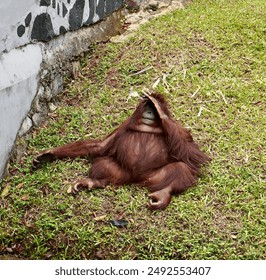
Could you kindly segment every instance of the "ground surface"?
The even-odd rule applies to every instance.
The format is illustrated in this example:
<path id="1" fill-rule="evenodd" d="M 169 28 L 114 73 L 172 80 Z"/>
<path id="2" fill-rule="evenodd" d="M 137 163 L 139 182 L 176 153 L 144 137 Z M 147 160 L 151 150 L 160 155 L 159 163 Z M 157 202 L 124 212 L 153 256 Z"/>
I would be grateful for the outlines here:
<path id="1" fill-rule="evenodd" d="M 265 129 L 266 125 L 265 66 L 266 28 L 265 20 L 266 4 L 264 0 L 207 1 L 195 0 L 188 7 L 150 21 L 128 40 L 120 44 L 110 43 L 97 45 L 80 62 L 81 68 L 75 80 L 67 79 L 65 92 L 61 95 L 57 110 L 50 114 L 47 122 L 32 134 L 28 153 L 21 162 L 11 167 L 11 175 L 2 183 L 0 205 L 0 258 L 45 259 L 266 259 L 266 168 Z M 194 138 L 214 160 L 205 168 L 197 186 L 172 199 L 170 206 L 164 211 L 150 212 L 146 206 L 148 192 L 136 186 L 126 186 L 116 189 L 111 186 L 90 192 L 83 191 L 75 197 L 66 193 L 69 186 L 75 179 L 86 175 L 90 163 L 83 159 L 73 161 L 53 162 L 34 172 L 30 171 L 32 158 L 40 150 L 63 144 L 77 139 L 101 137 L 109 133 L 131 114 L 137 103 L 136 98 L 126 101 L 131 90 L 141 93 L 144 88 L 150 89 L 157 84 L 156 90 L 164 95 L 170 102 L 174 116 L 186 126 L 191 128 Z M 126 228 L 111 227 L 109 220 L 124 219 L 129 222 Z M 137 75 L 131 75 L 143 69 L 149 69 Z"/>

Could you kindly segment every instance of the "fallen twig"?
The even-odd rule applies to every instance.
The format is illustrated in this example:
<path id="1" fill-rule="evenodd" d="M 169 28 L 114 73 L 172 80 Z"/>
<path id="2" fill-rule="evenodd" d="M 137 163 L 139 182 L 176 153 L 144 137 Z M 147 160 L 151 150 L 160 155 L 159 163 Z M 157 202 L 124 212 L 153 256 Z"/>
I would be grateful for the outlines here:
<path id="1" fill-rule="evenodd" d="M 143 69 L 135 73 L 128 75 L 131 76 L 135 76 L 143 73 L 153 68 L 153 66 L 149 66 L 149 67 Z"/>
<path id="2" fill-rule="evenodd" d="M 183 72 L 183 79 L 185 79 L 187 71 L 187 69 L 184 69 Z"/>
<path id="3" fill-rule="evenodd" d="M 174 89 L 174 87 L 167 81 L 167 77 L 168 75 L 167 74 L 163 74 L 163 78 L 162 79 L 163 83 L 165 86 L 168 92 L 169 92 L 170 89 Z"/>
<path id="4" fill-rule="evenodd" d="M 197 116 L 198 117 L 200 117 L 201 114 L 204 108 L 204 107 L 201 106 L 199 110 L 199 112 Z"/>
<path id="5" fill-rule="evenodd" d="M 191 98 L 192 98 L 197 94 L 200 89 L 200 85 L 197 90 L 192 94 Z"/>
<path id="6" fill-rule="evenodd" d="M 221 90 L 218 91 L 221 96 L 222 96 L 223 100 L 225 103 L 225 104 L 229 104 L 228 103 L 226 99 Z"/>
<path id="7" fill-rule="evenodd" d="M 158 78 L 155 82 L 152 87 L 154 89 L 157 87 L 160 82 L 160 78 Z"/>

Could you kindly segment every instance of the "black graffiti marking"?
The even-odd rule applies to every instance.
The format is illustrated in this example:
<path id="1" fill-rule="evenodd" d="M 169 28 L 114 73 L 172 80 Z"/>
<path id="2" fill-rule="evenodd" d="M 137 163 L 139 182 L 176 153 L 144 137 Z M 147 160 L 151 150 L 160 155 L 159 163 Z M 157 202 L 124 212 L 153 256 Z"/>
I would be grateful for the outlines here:
<path id="1" fill-rule="evenodd" d="M 96 8 L 96 13 L 99 17 L 100 20 L 104 18 L 105 14 L 105 0 L 99 0 L 98 6 Z"/>
<path id="2" fill-rule="evenodd" d="M 59 32 L 60 34 L 61 35 L 67 32 L 66 28 L 64 26 L 60 26 Z"/>
<path id="3" fill-rule="evenodd" d="M 82 25 L 83 18 L 83 14 L 85 5 L 85 0 L 77 0 L 73 6 L 69 13 L 69 20 L 70 30 L 75 30 L 79 29 Z"/>
<path id="4" fill-rule="evenodd" d="M 89 1 L 89 17 L 85 23 L 85 25 L 89 25 L 93 23 L 94 12 L 95 10 L 95 5 L 94 1 L 87 0 Z"/>
<path id="5" fill-rule="evenodd" d="M 106 15 L 110 15 L 111 14 L 116 10 L 122 7 L 123 5 L 123 0 L 118 0 L 116 1 L 106 1 Z"/>
<path id="6" fill-rule="evenodd" d="M 33 26 L 31 37 L 31 39 L 34 39 L 42 41 L 48 41 L 55 36 L 53 29 L 53 27 L 50 15 L 46 13 L 44 13 L 37 16 L 34 21 Z"/>
<path id="7" fill-rule="evenodd" d="M 25 19 L 25 26 L 28 27 L 29 27 L 32 17 L 32 15 L 30 12 Z"/>
<path id="8" fill-rule="evenodd" d="M 62 5 L 62 13 L 63 17 L 65 17 L 68 11 L 64 3 Z"/>
<path id="9" fill-rule="evenodd" d="M 56 9 L 57 14 L 62 16 L 64 19 L 68 14 L 68 20 L 69 26 L 60 26 L 59 31 L 60 35 L 65 33 L 69 30 L 75 30 L 79 29 L 83 25 L 89 25 L 94 23 L 95 14 L 97 14 L 99 20 L 103 19 L 107 16 L 111 14 L 116 10 L 120 8 L 124 5 L 124 0 L 78 0 L 72 1 L 75 2 L 70 10 L 64 2 L 60 1 L 52 0 L 40 0 L 40 6 L 44 6 L 48 7 L 50 6 L 54 9 Z M 31 36 L 31 40 L 48 41 L 56 35 L 53 26 L 52 20 L 50 15 L 47 12 L 42 14 L 37 15 L 33 22 Z M 24 24 L 19 25 L 17 28 L 17 34 L 20 38 L 25 34 L 26 28 L 30 26 L 33 18 L 32 13 L 28 13 L 24 21 Z M 89 15 L 86 21 L 84 23 L 83 19 L 85 6 L 85 1 L 88 3 Z M 72 0 L 67 0 L 67 3 L 70 4 Z"/>
<path id="10" fill-rule="evenodd" d="M 22 37 L 24 35 L 25 31 L 25 26 L 23 25 L 19 25 L 17 29 L 17 33 L 19 37 Z"/>
<path id="11" fill-rule="evenodd" d="M 40 2 L 40 6 L 50 6 L 51 2 L 51 0 L 41 0 Z"/>

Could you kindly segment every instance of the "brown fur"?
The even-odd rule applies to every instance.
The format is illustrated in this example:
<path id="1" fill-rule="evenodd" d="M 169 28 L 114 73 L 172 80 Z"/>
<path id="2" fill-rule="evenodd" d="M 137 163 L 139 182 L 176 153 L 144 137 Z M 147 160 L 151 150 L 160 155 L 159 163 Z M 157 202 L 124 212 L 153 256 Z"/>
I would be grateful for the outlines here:
<path id="1" fill-rule="evenodd" d="M 161 118 L 156 110 L 155 122 L 143 132 L 141 121 L 142 114 L 146 103 L 151 102 L 147 97 L 142 100 L 131 117 L 122 124 L 111 134 L 102 140 L 93 140 L 79 141 L 60 147 L 45 151 L 38 155 L 34 161 L 34 167 L 38 167 L 43 162 L 69 157 L 71 158 L 89 156 L 94 159 L 88 178 L 77 181 L 72 190 L 75 194 L 82 187 L 86 187 L 90 189 L 96 187 L 103 187 L 108 184 L 123 185 L 121 184 L 137 183 L 146 187 L 151 191 L 149 209 L 164 209 L 170 202 L 172 194 L 182 192 L 194 184 L 200 174 L 200 166 L 209 160 L 208 156 L 202 152 L 194 141 L 189 131 L 183 127 L 171 117 L 167 103 L 162 95 L 154 94 L 151 96 L 156 99 L 162 111 L 167 117 Z"/>

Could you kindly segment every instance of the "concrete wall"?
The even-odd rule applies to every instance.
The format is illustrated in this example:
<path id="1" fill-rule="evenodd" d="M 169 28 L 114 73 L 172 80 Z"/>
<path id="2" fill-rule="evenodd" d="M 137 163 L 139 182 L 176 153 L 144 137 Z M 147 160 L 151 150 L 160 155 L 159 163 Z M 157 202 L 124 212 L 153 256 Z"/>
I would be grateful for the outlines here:
<path id="1" fill-rule="evenodd" d="M 9 0 L 0 2 L 0 52 L 8 51 L 31 42 L 42 41 L 46 42 L 51 40 L 55 36 L 63 34 L 70 30 L 76 30 L 85 25 L 90 25 L 101 20 L 123 6 L 123 0 L 22 0 Z"/>
<path id="2" fill-rule="evenodd" d="M 39 124 L 45 111 L 45 106 L 52 106 L 52 98 L 62 88 L 62 76 L 72 68 L 71 59 L 86 50 L 92 42 L 104 40 L 118 32 L 118 24 L 123 14 L 118 10 L 124 6 L 124 0 L 9 0 L 0 2 L 0 179 L 4 173 L 8 160 L 16 139 L 23 136 L 34 125 Z"/>

